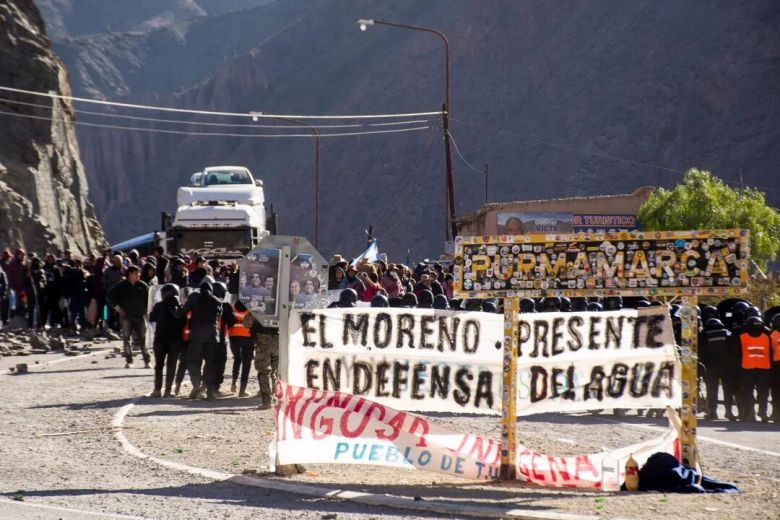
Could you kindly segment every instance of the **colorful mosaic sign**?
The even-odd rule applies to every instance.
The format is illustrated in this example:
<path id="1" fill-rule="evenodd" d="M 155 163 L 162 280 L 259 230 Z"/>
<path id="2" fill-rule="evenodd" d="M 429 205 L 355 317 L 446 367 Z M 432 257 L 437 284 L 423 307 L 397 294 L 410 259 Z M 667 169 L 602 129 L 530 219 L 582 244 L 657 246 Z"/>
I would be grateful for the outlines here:
<path id="1" fill-rule="evenodd" d="M 510 235 L 477 237 L 455 237 L 455 288 L 458 296 L 470 298 L 568 296 L 730 295 L 741 294 L 748 290 L 748 231 L 737 229 L 725 230 L 656 232 L 638 232 Z"/>

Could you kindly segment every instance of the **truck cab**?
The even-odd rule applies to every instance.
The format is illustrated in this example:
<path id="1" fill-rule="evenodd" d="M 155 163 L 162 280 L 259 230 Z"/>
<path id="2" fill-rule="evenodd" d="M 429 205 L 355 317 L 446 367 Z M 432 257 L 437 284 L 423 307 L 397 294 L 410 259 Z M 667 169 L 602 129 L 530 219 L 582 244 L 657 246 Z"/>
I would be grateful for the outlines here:
<path id="1" fill-rule="evenodd" d="M 239 166 L 212 166 L 190 176 L 190 185 L 177 189 L 177 209 L 173 217 L 164 213 L 163 220 L 165 248 L 167 252 L 229 260 L 238 258 L 256 246 L 262 237 L 275 232 L 275 214 L 267 215 L 262 181 L 254 177 L 247 167 Z"/>

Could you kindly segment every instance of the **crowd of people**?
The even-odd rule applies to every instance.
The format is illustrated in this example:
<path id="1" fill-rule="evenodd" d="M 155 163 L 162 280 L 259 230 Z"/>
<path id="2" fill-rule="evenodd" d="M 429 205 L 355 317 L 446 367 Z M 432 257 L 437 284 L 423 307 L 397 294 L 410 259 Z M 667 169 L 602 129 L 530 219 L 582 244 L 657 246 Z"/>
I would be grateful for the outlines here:
<path id="1" fill-rule="evenodd" d="M 140 348 L 145 367 L 151 367 L 151 355 L 155 355 L 153 397 L 176 396 L 187 373 L 193 388 L 188 397 L 212 399 L 229 393 L 246 398 L 252 363 L 256 369 L 262 410 L 272 407 L 278 360 L 278 329 L 261 325 L 238 299 L 239 279 L 237 264 L 182 255 L 166 256 L 160 247 L 143 259 L 136 250 L 125 254 L 104 250 L 100 255 L 76 256 L 66 251 L 60 259 L 49 253 L 41 259 L 34 253 L 4 251 L 0 260 L 0 323 L 16 318 L 35 329 L 59 328 L 79 332 L 101 329 L 121 330 L 126 368 L 133 365 L 134 345 Z M 774 405 L 780 398 L 780 313 L 771 315 L 743 300 L 735 300 L 723 308 L 703 305 L 698 308 L 700 377 L 706 389 L 705 419 L 718 419 L 718 396 L 722 393 L 726 419 L 750 422 L 756 420 L 780 422 L 780 410 Z M 446 310 L 451 309 L 502 313 L 500 300 L 455 299 L 451 265 L 428 261 L 412 266 L 382 261 L 351 263 L 338 254 L 330 259 L 329 290 L 338 295 L 329 306 L 345 308 L 360 305 Z M 597 312 L 667 304 L 642 298 L 611 297 L 600 299 L 553 297 L 521 300 L 521 312 Z M 222 391 L 229 346 L 233 358 L 231 391 Z M 669 307 L 679 345 L 682 324 L 680 306 Z M 146 320 L 155 324 L 152 353 L 146 349 Z M 150 308 L 150 288 L 158 285 L 161 299 Z M 770 393 L 773 409 L 769 414 Z"/>

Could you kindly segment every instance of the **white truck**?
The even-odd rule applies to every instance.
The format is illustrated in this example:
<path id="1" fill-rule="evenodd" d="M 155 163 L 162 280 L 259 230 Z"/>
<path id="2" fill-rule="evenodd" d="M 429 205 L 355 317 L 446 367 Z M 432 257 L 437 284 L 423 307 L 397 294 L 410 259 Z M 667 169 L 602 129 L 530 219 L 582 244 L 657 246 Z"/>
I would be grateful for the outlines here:
<path id="1" fill-rule="evenodd" d="M 180 253 L 192 256 L 203 256 L 207 258 L 232 259 L 238 258 L 256 246 L 262 237 L 276 233 L 276 216 L 272 209 L 267 213 L 262 180 L 254 178 L 248 168 L 241 166 L 212 166 L 192 175 L 190 186 L 179 188 L 177 194 L 177 209 L 174 215 L 162 213 L 162 233 L 157 233 L 157 242 L 170 254 Z"/>

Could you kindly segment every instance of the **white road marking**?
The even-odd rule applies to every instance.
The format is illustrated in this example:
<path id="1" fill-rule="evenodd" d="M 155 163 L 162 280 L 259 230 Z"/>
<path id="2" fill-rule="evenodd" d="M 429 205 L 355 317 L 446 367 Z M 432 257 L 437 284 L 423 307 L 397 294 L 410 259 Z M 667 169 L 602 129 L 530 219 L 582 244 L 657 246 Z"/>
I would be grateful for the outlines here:
<path id="1" fill-rule="evenodd" d="M 483 518 L 510 518 L 534 520 L 598 520 L 597 516 L 534 510 L 522 508 L 509 508 L 482 506 L 436 501 L 417 501 L 406 497 L 327 488 L 313 485 L 303 484 L 238 475 L 200 468 L 157 458 L 146 454 L 130 443 L 122 431 L 124 419 L 140 399 L 139 398 L 117 410 L 111 425 L 115 429 L 115 436 L 127 453 L 142 459 L 148 460 L 167 467 L 217 481 L 225 481 L 264 489 L 308 496 L 346 500 L 369 505 L 454 515 Z"/>
<path id="2" fill-rule="evenodd" d="M 81 515 L 88 515 L 106 518 L 129 520 L 148 520 L 148 517 L 142 517 L 93 511 L 84 510 L 59 506 L 50 505 L 33 502 L 21 501 L 17 501 L 0 497 L 0 504 L 5 504 L 22 507 L 37 508 L 63 512 L 73 513 Z"/>
<path id="3" fill-rule="evenodd" d="M 746 451 L 749 451 L 780 458 L 780 452 L 776 452 L 743 445 L 736 443 L 725 441 L 702 435 L 697 435 L 697 439 L 705 442 Z M 654 431 L 660 431 L 664 432 L 668 429 L 657 426 L 628 423 L 600 417 L 596 417 L 596 419 L 607 422 L 629 427 Z"/>

